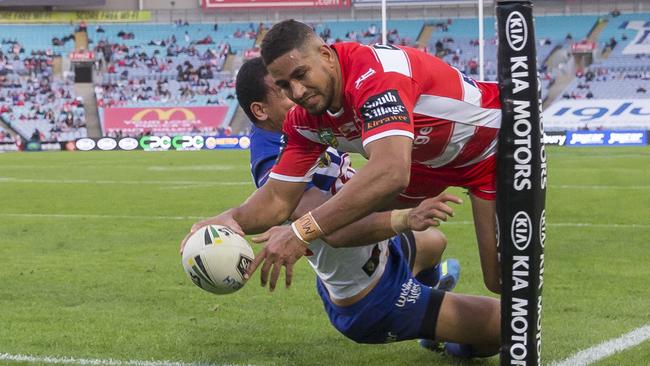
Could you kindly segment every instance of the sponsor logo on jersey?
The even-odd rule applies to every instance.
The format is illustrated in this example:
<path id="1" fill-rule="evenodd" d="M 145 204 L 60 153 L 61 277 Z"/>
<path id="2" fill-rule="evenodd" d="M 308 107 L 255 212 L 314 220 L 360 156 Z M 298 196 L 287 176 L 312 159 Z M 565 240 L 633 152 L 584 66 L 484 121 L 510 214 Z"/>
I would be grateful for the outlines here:
<path id="1" fill-rule="evenodd" d="M 416 282 L 412 277 L 406 282 L 401 285 L 401 289 L 399 297 L 395 305 L 402 308 L 410 304 L 415 304 L 419 298 L 422 292 L 421 285 Z"/>
<path id="2" fill-rule="evenodd" d="M 324 168 L 329 166 L 332 164 L 332 160 L 328 152 L 326 151 L 320 155 L 320 157 L 318 163 L 319 168 Z"/>
<path id="3" fill-rule="evenodd" d="M 338 142 L 332 130 L 333 129 L 326 128 L 328 129 L 323 129 L 319 130 L 318 135 L 319 140 L 324 144 L 335 148 L 338 146 Z"/>
<path id="4" fill-rule="evenodd" d="M 376 244 L 371 253 L 371 255 L 367 262 L 366 262 L 362 268 L 362 269 L 369 277 L 374 273 L 378 266 L 380 261 L 381 250 L 378 245 L 377 246 Z"/>
<path id="5" fill-rule="evenodd" d="M 358 90 L 363 82 L 370 77 L 373 76 L 376 72 L 374 69 L 370 68 L 366 71 L 366 72 L 359 77 L 355 82 L 355 88 Z"/>
<path id="6" fill-rule="evenodd" d="M 366 132 L 389 123 L 410 123 L 408 112 L 396 90 L 389 90 L 380 94 L 372 96 L 364 103 L 360 110 L 360 114 L 364 120 L 364 130 Z"/>
<path id="7" fill-rule="evenodd" d="M 396 342 L 398 339 L 396 332 L 392 331 L 388 331 L 387 334 L 385 341 L 385 343 L 389 343 Z"/>

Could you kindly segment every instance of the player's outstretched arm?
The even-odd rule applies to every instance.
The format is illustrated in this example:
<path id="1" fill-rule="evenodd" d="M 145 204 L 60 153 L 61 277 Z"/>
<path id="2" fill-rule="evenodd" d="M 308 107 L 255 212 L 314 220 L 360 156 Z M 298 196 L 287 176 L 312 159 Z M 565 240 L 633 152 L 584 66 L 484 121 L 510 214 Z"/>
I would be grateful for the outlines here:
<path id="1" fill-rule="evenodd" d="M 331 233 L 389 204 L 401 192 L 408 186 L 410 174 L 412 139 L 402 136 L 391 136 L 376 140 L 366 145 L 365 149 L 369 155 L 369 161 L 343 188 L 337 195 L 311 212 L 312 216 L 324 233 Z"/>
<path id="2" fill-rule="evenodd" d="M 270 179 L 267 183 L 250 195 L 247 200 L 238 207 L 230 209 L 216 216 L 199 221 L 193 225 L 190 232 L 181 243 L 180 248 L 181 252 L 188 237 L 194 232 L 206 225 L 225 225 L 240 235 L 260 233 L 287 220 L 298 204 L 304 191 L 306 183 L 287 182 Z"/>
<path id="3" fill-rule="evenodd" d="M 393 237 L 397 233 L 407 230 L 421 231 L 433 226 L 438 226 L 440 221 L 447 221 L 448 217 L 453 217 L 454 211 L 447 203 L 452 202 L 458 204 L 462 203 L 462 199 L 450 194 L 442 194 L 437 197 L 424 200 L 416 208 L 373 213 L 322 238 L 332 247 L 350 247 L 368 245 Z M 297 208 L 291 216 L 293 220 L 298 218 L 327 201 L 332 196 L 316 188 L 312 188 L 306 192 Z M 266 234 L 253 238 L 253 242 L 261 242 L 267 240 Z"/>
<path id="4" fill-rule="evenodd" d="M 262 262 L 262 275 L 264 284 L 270 270 L 269 289 L 274 290 L 279 276 L 281 266 L 286 266 L 286 287 L 290 286 L 292 281 L 293 265 L 300 257 L 306 253 L 308 242 L 329 233 L 333 232 L 362 218 L 386 205 L 409 185 L 412 139 L 401 136 L 390 136 L 368 143 L 366 150 L 370 156 L 369 162 L 343 188 L 338 194 L 315 210 L 304 215 L 289 227 L 274 227 L 267 234 L 268 239 L 265 246 L 248 268 L 247 275 L 251 276 Z"/>
<path id="5" fill-rule="evenodd" d="M 298 205 L 303 195 L 306 183 L 300 182 L 289 182 L 272 179 L 269 179 L 263 186 L 256 191 L 241 205 L 231 211 L 232 218 L 237 222 L 246 234 L 254 234 L 262 232 L 273 226 L 280 224 L 287 220 Z"/>

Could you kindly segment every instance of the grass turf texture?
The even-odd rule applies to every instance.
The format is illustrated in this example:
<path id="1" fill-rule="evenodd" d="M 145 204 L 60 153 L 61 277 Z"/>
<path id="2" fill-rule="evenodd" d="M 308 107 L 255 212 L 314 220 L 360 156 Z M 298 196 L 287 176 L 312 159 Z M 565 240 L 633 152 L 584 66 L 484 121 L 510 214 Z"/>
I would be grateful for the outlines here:
<path id="1" fill-rule="evenodd" d="M 414 341 L 383 345 L 357 345 L 343 337 L 330 326 L 314 287 L 315 276 L 304 259 L 297 265 L 291 290 L 280 287 L 272 294 L 260 287 L 258 273 L 239 293 L 219 297 L 199 290 L 183 275 L 177 246 L 193 222 L 241 203 L 252 190 L 246 152 L 117 152 L 0 154 L 0 259 L 0 353 L 41 356 L 130 360 L 169 360 L 218 364 L 299 365 L 344 365 L 465 364 L 421 349 Z M 650 322 L 650 267 L 647 263 L 650 216 L 650 148 L 549 148 L 549 177 L 543 325 L 543 361 L 557 360 Z M 450 242 L 446 255 L 458 258 L 464 268 L 457 292 L 487 294 L 483 287 L 468 198 L 451 222 L 442 227 Z M 605 365 L 639 365 L 650 355 L 650 341 L 599 363 Z M 466 364 L 498 365 L 498 358 Z"/>

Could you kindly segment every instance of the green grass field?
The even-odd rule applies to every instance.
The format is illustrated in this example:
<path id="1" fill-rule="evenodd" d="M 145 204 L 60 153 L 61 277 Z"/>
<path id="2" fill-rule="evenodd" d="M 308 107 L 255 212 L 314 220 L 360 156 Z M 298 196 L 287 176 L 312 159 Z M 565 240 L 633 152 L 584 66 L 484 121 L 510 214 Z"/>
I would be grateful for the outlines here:
<path id="1" fill-rule="evenodd" d="M 39 364 L 2 360 L 1 354 L 100 360 L 167 360 L 191 363 L 276 365 L 455 365 L 463 363 L 422 350 L 415 341 L 376 346 L 354 344 L 335 331 L 328 321 L 314 287 L 315 276 L 303 259 L 299 262 L 291 290 L 280 288 L 273 293 L 259 286 L 258 274 L 238 293 L 220 297 L 201 291 L 184 276 L 178 252 L 179 242 L 194 222 L 241 203 L 252 190 L 246 151 L 203 151 L 199 152 L 163 152 L 13 153 L 0 155 L 0 364 Z M 543 359 L 546 364 L 650 323 L 650 249 L 650 148 L 550 148 L 543 326 Z M 457 292 L 484 294 L 468 199 L 451 222 L 441 227 L 450 239 L 446 256 L 458 257 L 464 269 Z M 650 341 L 597 363 L 601 365 L 645 365 L 650 359 Z M 465 364 L 498 365 L 497 357 Z"/>

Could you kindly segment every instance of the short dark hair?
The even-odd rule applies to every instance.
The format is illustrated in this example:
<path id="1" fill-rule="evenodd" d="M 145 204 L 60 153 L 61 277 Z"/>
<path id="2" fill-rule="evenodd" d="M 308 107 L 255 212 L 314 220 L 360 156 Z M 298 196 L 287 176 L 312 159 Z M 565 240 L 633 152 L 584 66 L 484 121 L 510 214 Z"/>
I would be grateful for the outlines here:
<path id="1" fill-rule="evenodd" d="M 236 84 L 235 88 L 236 94 L 239 104 L 248 117 L 254 124 L 259 122 L 252 112 L 250 106 L 255 102 L 261 102 L 265 101 L 267 92 L 267 86 L 264 80 L 268 72 L 261 57 L 256 57 L 245 62 L 240 68 L 236 78 Z"/>
<path id="2" fill-rule="evenodd" d="M 295 49 L 301 48 L 308 39 L 315 36 L 313 29 L 308 25 L 292 19 L 288 19 L 276 24 L 271 28 L 265 36 L 261 44 L 261 53 L 266 65 L 270 64 L 275 60 L 285 54 Z"/>

